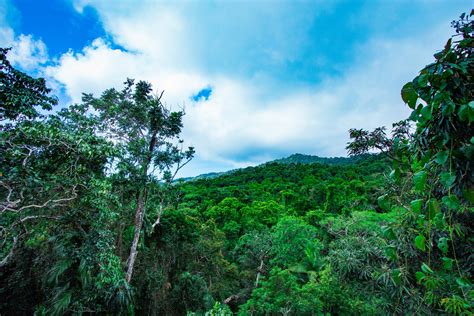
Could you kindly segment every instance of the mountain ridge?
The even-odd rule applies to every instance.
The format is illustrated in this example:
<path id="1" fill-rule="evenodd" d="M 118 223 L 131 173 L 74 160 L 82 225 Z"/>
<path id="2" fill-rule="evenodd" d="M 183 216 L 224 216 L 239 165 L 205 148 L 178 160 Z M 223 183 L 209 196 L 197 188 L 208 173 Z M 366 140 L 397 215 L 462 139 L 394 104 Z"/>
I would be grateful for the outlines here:
<path id="1" fill-rule="evenodd" d="M 252 167 L 264 166 L 275 163 L 280 164 L 309 164 L 318 163 L 328 165 L 346 165 L 350 164 L 355 163 L 366 158 L 375 155 L 373 154 L 367 154 L 359 155 L 351 157 L 323 157 L 315 155 L 311 155 L 298 153 L 294 153 L 287 157 L 276 159 L 266 162 L 260 164 Z M 245 169 L 251 167 L 244 167 L 221 172 L 213 172 L 201 174 L 194 177 L 179 178 L 177 181 L 189 181 L 205 179 L 213 179 L 222 176 L 231 174 L 239 170 Z"/>

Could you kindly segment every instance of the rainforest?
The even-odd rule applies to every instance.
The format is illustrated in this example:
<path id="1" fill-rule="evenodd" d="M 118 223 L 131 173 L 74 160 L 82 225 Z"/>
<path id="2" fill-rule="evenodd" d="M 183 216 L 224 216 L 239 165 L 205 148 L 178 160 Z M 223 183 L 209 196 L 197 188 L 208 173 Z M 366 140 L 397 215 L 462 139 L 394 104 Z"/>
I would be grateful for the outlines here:
<path id="1" fill-rule="evenodd" d="M 452 23 L 452 36 L 435 53 L 431 63 L 417 71 L 417 76 L 400 88 L 400 101 L 412 111 L 409 117 L 390 126 L 368 130 L 355 126 L 348 131 L 347 156 L 329 158 L 299 153 L 253 166 L 191 177 L 180 177 L 179 172 L 187 167 L 200 149 L 188 146 L 182 136 L 184 110 L 173 111 L 165 102 L 166 95 L 147 82 L 125 78 L 122 87 L 106 89 L 100 96 L 84 92 L 81 102 L 61 107 L 44 79 L 17 69 L 9 59 L 10 48 L 1 48 L 0 56 L 0 315 L 48 315 L 97 314 L 140 315 L 473 315 L 474 209 L 473 165 L 474 157 L 474 23 L 472 10 Z"/>

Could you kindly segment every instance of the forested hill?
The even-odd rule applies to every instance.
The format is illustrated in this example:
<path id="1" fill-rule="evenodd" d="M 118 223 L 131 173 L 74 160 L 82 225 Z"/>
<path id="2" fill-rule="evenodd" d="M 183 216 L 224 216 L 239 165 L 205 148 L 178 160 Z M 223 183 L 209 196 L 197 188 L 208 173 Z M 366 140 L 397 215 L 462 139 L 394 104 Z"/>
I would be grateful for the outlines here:
<path id="1" fill-rule="evenodd" d="M 318 163 L 336 165 L 344 164 L 348 164 L 356 162 L 362 159 L 368 155 L 363 155 L 351 157 L 321 157 L 312 155 L 308 155 L 297 153 L 288 157 L 274 160 L 269 163 L 273 162 L 286 164 L 295 163 L 295 164 L 299 163 L 303 164 Z"/>
<path id="2" fill-rule="evenodd" d="M 297 155 L 304 157 L 304 161 L 313 161 L 308 163 L 294 162 L 287 162 L 287 159 L 294 156 L 265 163 L 259 166 L 236 169 L 226 173 L 221 173 L 217 176 L 206 178 L 201 178 L 197 177 L 195 181 L 182 187 L 198 187 L 203 186 L 220 187 L 224 191 L 235 186 L 241 189 L 250 184 L 260 184 L 264 186 L 270 186 L 270 184 L 275 187 L 283 183 L 292 184 L 299 188 L 304 185 L 306 180 L 311 179 L 319 181 L 335 181 L 343 179 L 346 181 L 366 180 L 366 177 L 382 177 L 382 174 L 387 171 L 389 164 L 388 159 L 382 155 L 364 155 L 355 159 L 347 158 L 322 158 L 315 156 Z M 328 162 L 333 160 L 338 162 L 334 164 Z"/>
<path id="3" fill-rule="evenodd" d="M 242 169 L 214 178 L 184 182 L 173 187 L 178 195 L 179 204 L 166 210 L 159 228 L 151 235 L 146 235 L 144 243 L 145 256 L 141 264 L 148 269 L 137 273 L 156 274 L 174 286 L 172 291 L 160 291 L 139 276 L 139 288 L 145 293 L 153 293 L 153 301 L 140 301 L 139 305 L 147 314 L 151 305 L 164 314 L 183 314 L 190 311 L 201 313 L 212 306 L 211 302 L 225 302 L 234 311 L 242 315 L 263 314 L 265 310 L 277 313 L 282 307 L 292 307 L 297 315 L 307 314 L 316 309 L 333 313 L 347 313 L 351 311 L 374 312 L 378 308 L 375 303 L 364 298 L 371 290 L 370 279 L 365 290 L 357 285 L 358 279 L 348 275 L 345 286 L 334 288 L 340 270 L 353 269 L 370 269 L 364 272 L 378 271 L 387 260 L 378 256 L 382 246 L 377 240 L 381 225 L 391 220 L 394 214 L 386 214 L 377 201 L 386 182 L 386 174 L 389 164 L 387 159 L 379 155 L 368 155 L 352 164 L 341 165 L 319 164 L 285 164 L 274 162 Z M 320 282 L 311 281 L 312 269 L 325 272 L 330 279 Z M 321 303 L 322 296 L 338 296 Z M 151 269 L 152 263 L 157 257 L 159 263 Z M 330 259 L 335 270 L 330 272 Z M 388 305 L 390 297 L 383 298 Z M 181 306 L 174 302 L 185 302 Z M 218 304 L 216 308 L 224 308 Z"/>
<path id="4" fill-rule="evenodd" d="M 321 157 L 319 156 L 296 153 L 284 158 L 277 159 L 261 164 L 263 165 L 276 163 L 283 164 L 310 164 L 314 163 L 334 165 L 341 165 L 354 163 L 368 158 L 371 154 L 366 154 L 349 157 Z M 176 181 L 185 181 L 203 179 L 211 179 L 225 175 L 233 173 L 242 169 L 234 169 L 229 171 L 221 172 L 213 172 L 209 173 L 201 174 L 195 177 L 191 177 L 181 178 Z"/>

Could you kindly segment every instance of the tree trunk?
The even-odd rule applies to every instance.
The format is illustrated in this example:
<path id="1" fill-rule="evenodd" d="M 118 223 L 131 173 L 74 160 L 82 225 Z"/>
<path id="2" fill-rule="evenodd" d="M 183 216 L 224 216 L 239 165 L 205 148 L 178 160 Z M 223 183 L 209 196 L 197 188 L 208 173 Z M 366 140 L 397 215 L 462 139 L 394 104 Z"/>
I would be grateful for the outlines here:
<path id="1" fill-rule="evenodd" d="M 130 251 L 128 262 L 126 277 L 127 282 L 130 283 L 133 273 L 134 266 L 135 262 L 138 252 L 137 250 L 140 238 L 141 230 L 143 225 L 143 221 L 145 213 L 145 205 L 147 198 L 147 183 L 146 179 L 148 175 L 148 170 L 153 154 L 156 145 L 157 139 L 157 132 L 154 132 L 150 140 L 147 156 L 143 164 L 143 173 L 144 179 L 143 188 L 141 192 L 139 192 L 137 199 L 137 203 L 135 216 L 134 233 L 134 237 Z"/>
<path id="2" fill-rule="evenodd" d="M 260 264 L 260 265 L 257 271 L 256 281 L 255 284 L 255 288 L 259 287 L 258 286 L 261 273 L 261 270 L 262 272 L 264 262 L 262 258 Z"/>
<path id="3" fill-rule="evenodd" d="M 132 277 L 135 261 L 138 253 L 137 248 L 139 243 L 140 235 L 143 223 L 144 215 L 145 214 L 144 209 L 146 198 L 147 192 L 147 188 L 145 187 L 142 192 L 138 197 L 137 202 L 135 217 L 134 233 L 134 237 L 130 251 L 130 254 L 128 259 L 128 263 L 126 276 L 126 280 L 130 283 Z"/>

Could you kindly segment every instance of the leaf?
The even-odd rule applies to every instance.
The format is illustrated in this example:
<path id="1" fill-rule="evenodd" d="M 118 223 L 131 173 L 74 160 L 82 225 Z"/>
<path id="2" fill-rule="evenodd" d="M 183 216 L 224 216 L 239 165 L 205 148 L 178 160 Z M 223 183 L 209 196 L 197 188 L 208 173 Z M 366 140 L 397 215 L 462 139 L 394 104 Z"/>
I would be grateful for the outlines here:
<path id="1" fill-rule="evenodd" d="M 474 188 L 465 188 L 463 191 L 463 197 L 471 203 L 473 203 L 474 205 Z"/>
<path id="2" fill-rule="evenodd" d="M 413 86 L 413 82 L 407 82 L 403 87 L 401 91 L 401 96 L 404 102 L 407 103 L 410 108 L 414 109 L 416 105 L 416 102 L 418 98 L 418 95 Z"/>
<path id="3" fill-rule="evenodd" d="M 455 104 L 452 100 L 449 99 L 444 105 L 442 108 L 442 112 L 444 116 L 448 116 L 455 112 L 456 105 Z"/>
<path id="4" fill-rule="evenodd" d="M 413 178 L 414 186 L 415 184 L 415 189 L 419 191 L 423 191 L 426 183 L 427 175 L 426 171 L 422 170 L 414 174 Z"/>
<path id="5" fill-rule="evenodd" d="M 449 172 L 444 172 L 440 174 L 440 181 L 446 188 L 450 188 L 454 183 L 457 177 Z"/>
<path id="6" fill-rule="evenodd" d="M 423 87 L 427 87 L 428 82 L 428 78 L 429 76 L 425 74 L 423 74 L 419 76 L 415 79 L 417 79 L 416 84 L 417 82 L 418 86 Z"/>
<path id="7" fill-rule="evenodd" d="M 419 214 L 420 212 L 421 214 L 421 209 L 423 204 L 423 200 L 422 199 L 419 199 L 411 201 L 411 207 L 413 211 L 414 212 Z"/>
<path id="8" fill-rule="evenodd" d="M 464 288 L 468 288 L 471 287 L 471 283 L 470 282 L 467 278 L 463 277 L 462 278 L 458 278 L 457 277 L 456 282 L 460 287 Z"/>
<path id="9" fill-rule="evenodd" d="M 391 260 L 395 261 L 397 259 L 397 255 L 396 248 L 393 246 L 386 246 L 384 250 L 386 257 L 390 259 Z"/>
<path id="10" fill-rule="evenodd" d="M 460 201 L 458 199 L 455 195 L 451 195 L 447 196 L 444 196 L 442 199 L 443 204 L 447 206 L 450 210 L 455 210 L 459 209 L 460 205 Z"/>
<path id="11" fill-rule="evenodd" d="M 427 274 L 432 273 L 433 273 L 433 271 L 426 263 L 422 263 L 421 268 L 422 271 Z"/>
<path id="12" fill-rule="evenodd" d="M 446 270 L 451 271 L 453 267 L 453 262 L 454 260 L 450 258 L 446 257 L 444 257 L 442 258 L 443 264 L 443 266 Z"/>
<path id="13" fill-rule="evenodd" d="M 449 51 L 449 50 L 451 47 L 452 40 L 450 37 L 446 44 L 444 48 L 445 52 Z"/>
<path id="14" fill-rule="evenodd" d="M 387 194 L 381 195 L 383 196 L 378 197 L 377 201 L 379 206 L 385 211 L 389 211 L 390 209 L 390 205 Z"/>
<path id="15" fill-rule="evenodd" d="M 396 237 L 396 236 L 393 230 L 390 226 L 382 226 L 381 228 L 383 236 L 388 239 L 391 240 L 395 239 Z"/>
<path id="16" fill-rule="evenodd" d="M 473 101 L 472 101 L 468 104 L 463 104 L 459 107 L 458 114 L 458 115 L 462 122 L 463 121 L 468 121 L 470 125 L 474 120 L 474 114 Z"/>
<path id="17" fill-rule="evenodd" d="M 432 108 L 429 106 L 425 106 L 421 109 L 420 113 L 425 120 L 431 120 L 432 118 Z"/>
<path id="18" fill-rule="evenodd" d="M 392 278 L 395 284 L 397 285 L 401 284 L 401 277 L 400 279 L 401 274 L 400 269 L 396 268 L 398 269 L 394 269 L 391 274 L 392 276 Z"/>
<path id="19" fill-rule="evenodd" d="M 424 236 L 420 235 L 418 235 L 415 239 L 415 246 L 420 250 L 425 251 L 426 249 L 425 244 L 426 240 Z"/>
<path id="20" fill-rule="evenodd" d="M 391 178 L 398 182 L 399 180 L 400 182 L 400 178 L 401 174 L 400 168 L 396 168 L 392 170 L 389 175 L 390 177 Z"/>
<path id="21" fill-rule="evenodd" d="M 445 237 L 443 237 L 439 239 L 438 244 L 438 248 L 444 253 L 442 254 L 447 254 L 448 250 L 448 239 Z"/>
<path id="22" fill-rule="evenodd" d="M 423 272 L 419 271 L 417 271 L 415 275 L 416 275 L 417 282 L 420 283 L 422 282 L 425 277 L 425 274 Z"/>
<path id="23" fill-rule="evenodd" d="M 441 59 L 442 56 L 443 58 L 444 53 L 442 50 L 441 52 L 435 53 L 434 56 L 437 60 Z"/>
<path id="24" fill-rule="evenodd" d="M 449 152 L 447 150 L 436 153 L 435 162 L 436 162 L 441 165 L 445 164 L 448 158 L 448 156 Z"/>

